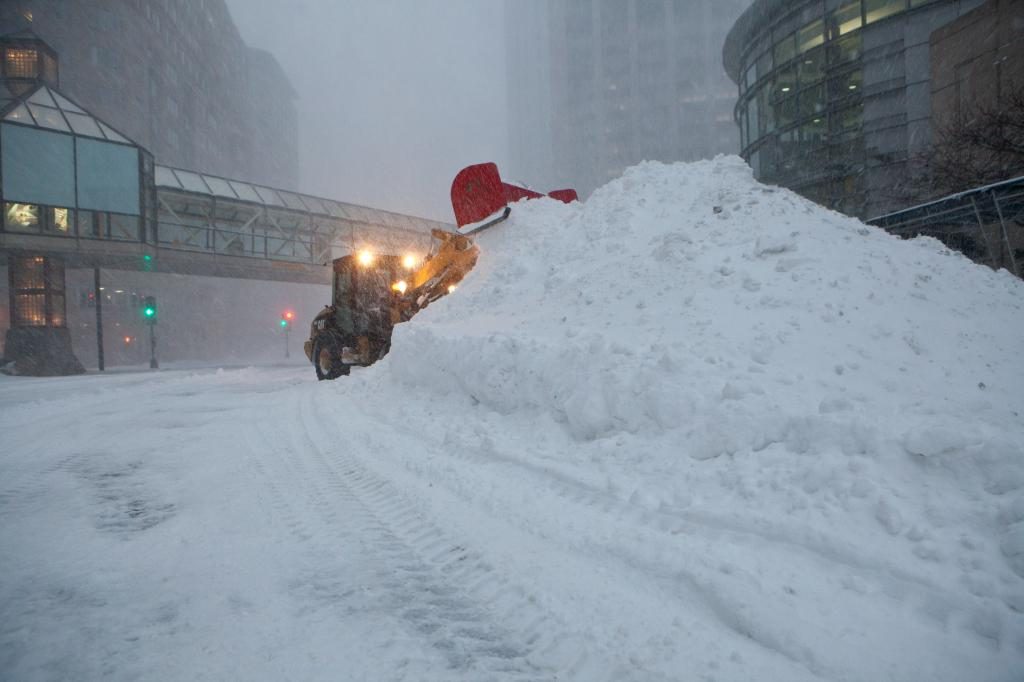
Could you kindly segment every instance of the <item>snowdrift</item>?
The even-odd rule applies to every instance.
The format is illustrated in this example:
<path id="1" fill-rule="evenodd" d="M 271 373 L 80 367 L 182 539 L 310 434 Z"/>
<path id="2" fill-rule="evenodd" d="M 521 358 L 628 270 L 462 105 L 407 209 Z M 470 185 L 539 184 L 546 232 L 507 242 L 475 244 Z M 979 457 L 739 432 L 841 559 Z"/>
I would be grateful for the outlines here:
<path id="1" fill-rule="evenodd" d="M 974 264 L 931 238 L 904 241 L 775 187 L 758 184 L 740 158 L 729 157 L 693 164 L 641 164 L 596 192 L 585 204 L 564 205 L 549 199 L 517 203 L 508 222 L 479 236 L 480 262 L 458 291 L 396 330 L 392 350 L 373 381 L 400 394 L 431 395 L 460 419 L 500 414 L 526 461 L 540 433 L 563 433 L 567 445 L 551 465 L 648 510 L 668 510 L 718 534 L 702 551 L 718 553 L 695 570 L 694 580 L 734 615 L 727 626 L 828 679 L 1019 679 L 1024 661 L 1024 282 Z"/>

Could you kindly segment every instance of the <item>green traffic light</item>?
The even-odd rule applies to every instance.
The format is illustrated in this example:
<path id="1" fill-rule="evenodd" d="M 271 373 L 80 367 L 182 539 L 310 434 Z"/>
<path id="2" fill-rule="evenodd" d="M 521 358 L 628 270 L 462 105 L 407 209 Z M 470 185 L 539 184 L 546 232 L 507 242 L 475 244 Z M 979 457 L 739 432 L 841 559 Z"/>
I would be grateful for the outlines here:
<path id="1" fill-rule="evenodd" d="M 280 325 L 282 328 L 286 328 L 288 325 L 288 321 L 284 319 L 281 319 L 280 321 Z"/>
<path id="2" fill-rule="evenodd" d="M 155 308 L 151 307 L 146 307 L 143 312 L 146 317 L 151 318 L 155 316 L 156 312 Z"/>

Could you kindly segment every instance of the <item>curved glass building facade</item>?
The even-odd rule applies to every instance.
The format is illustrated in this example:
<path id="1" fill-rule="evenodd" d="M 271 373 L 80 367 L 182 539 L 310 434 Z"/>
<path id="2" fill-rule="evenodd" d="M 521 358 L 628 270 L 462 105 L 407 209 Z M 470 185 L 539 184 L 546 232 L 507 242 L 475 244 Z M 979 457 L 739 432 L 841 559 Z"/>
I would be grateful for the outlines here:
<path id="1" fill-rule="evenodd" d="M 722 50 L 725 68 L 740 90 L 734 116 L 741 132 L 741 153 L 762 181 L 789 187 L 813 200 L 848 214 L 865 217 L 900 207 L 899 189 L 908 172 L 908 161 L 928 147 L 931 139 L 930 38 L 933 31 L 982 4 L 982 0 L 756 0 L 734 25 Z"/>

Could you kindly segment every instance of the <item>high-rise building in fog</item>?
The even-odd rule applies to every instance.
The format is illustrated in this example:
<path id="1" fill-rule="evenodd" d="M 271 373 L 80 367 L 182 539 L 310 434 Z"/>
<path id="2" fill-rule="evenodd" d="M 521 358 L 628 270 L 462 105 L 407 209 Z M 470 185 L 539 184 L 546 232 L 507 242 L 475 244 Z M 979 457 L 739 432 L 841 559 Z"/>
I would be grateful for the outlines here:
<path id="1" fill-rule="evenodd" d="M 272 55 L 245 45 L 223 0 L 103 0 L 3 0 L 0 4 L 0 35 L 30 30 L 56 51 L 60 62 L 60 88 L 80 104 L 153 153 L 158 163 L 289 188 L 298 185 L 297 117 L 292 86 Z"/>
<path id="2" fill-rule="evenodd" d="M 536 186 L 575 185 L 582 196 L 622 173 L 623 169 L 642 160 L 683 161 L 739 152 L 739 137 L 732 117 L 737 93 L 721 64 L 721 50 L 725 35 L 750 0 L 541 0 L 532 2 L 510 1 L 507 6 L 511 172 Z"/>

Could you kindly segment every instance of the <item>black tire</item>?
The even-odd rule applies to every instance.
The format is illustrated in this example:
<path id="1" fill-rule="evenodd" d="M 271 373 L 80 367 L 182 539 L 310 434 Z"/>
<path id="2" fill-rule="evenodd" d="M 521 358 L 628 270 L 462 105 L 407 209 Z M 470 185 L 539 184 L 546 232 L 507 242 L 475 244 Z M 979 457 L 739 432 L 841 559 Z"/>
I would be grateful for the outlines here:
<path id="1" fill-rule="evenodd" d="M 318 380 L 332 380 L 344 375 L 349 375 L 350 367 L 341 362 L 341 348 L 329 337 L 320 337 L 315 340 L 312 349 L 312 359 Z"/>

